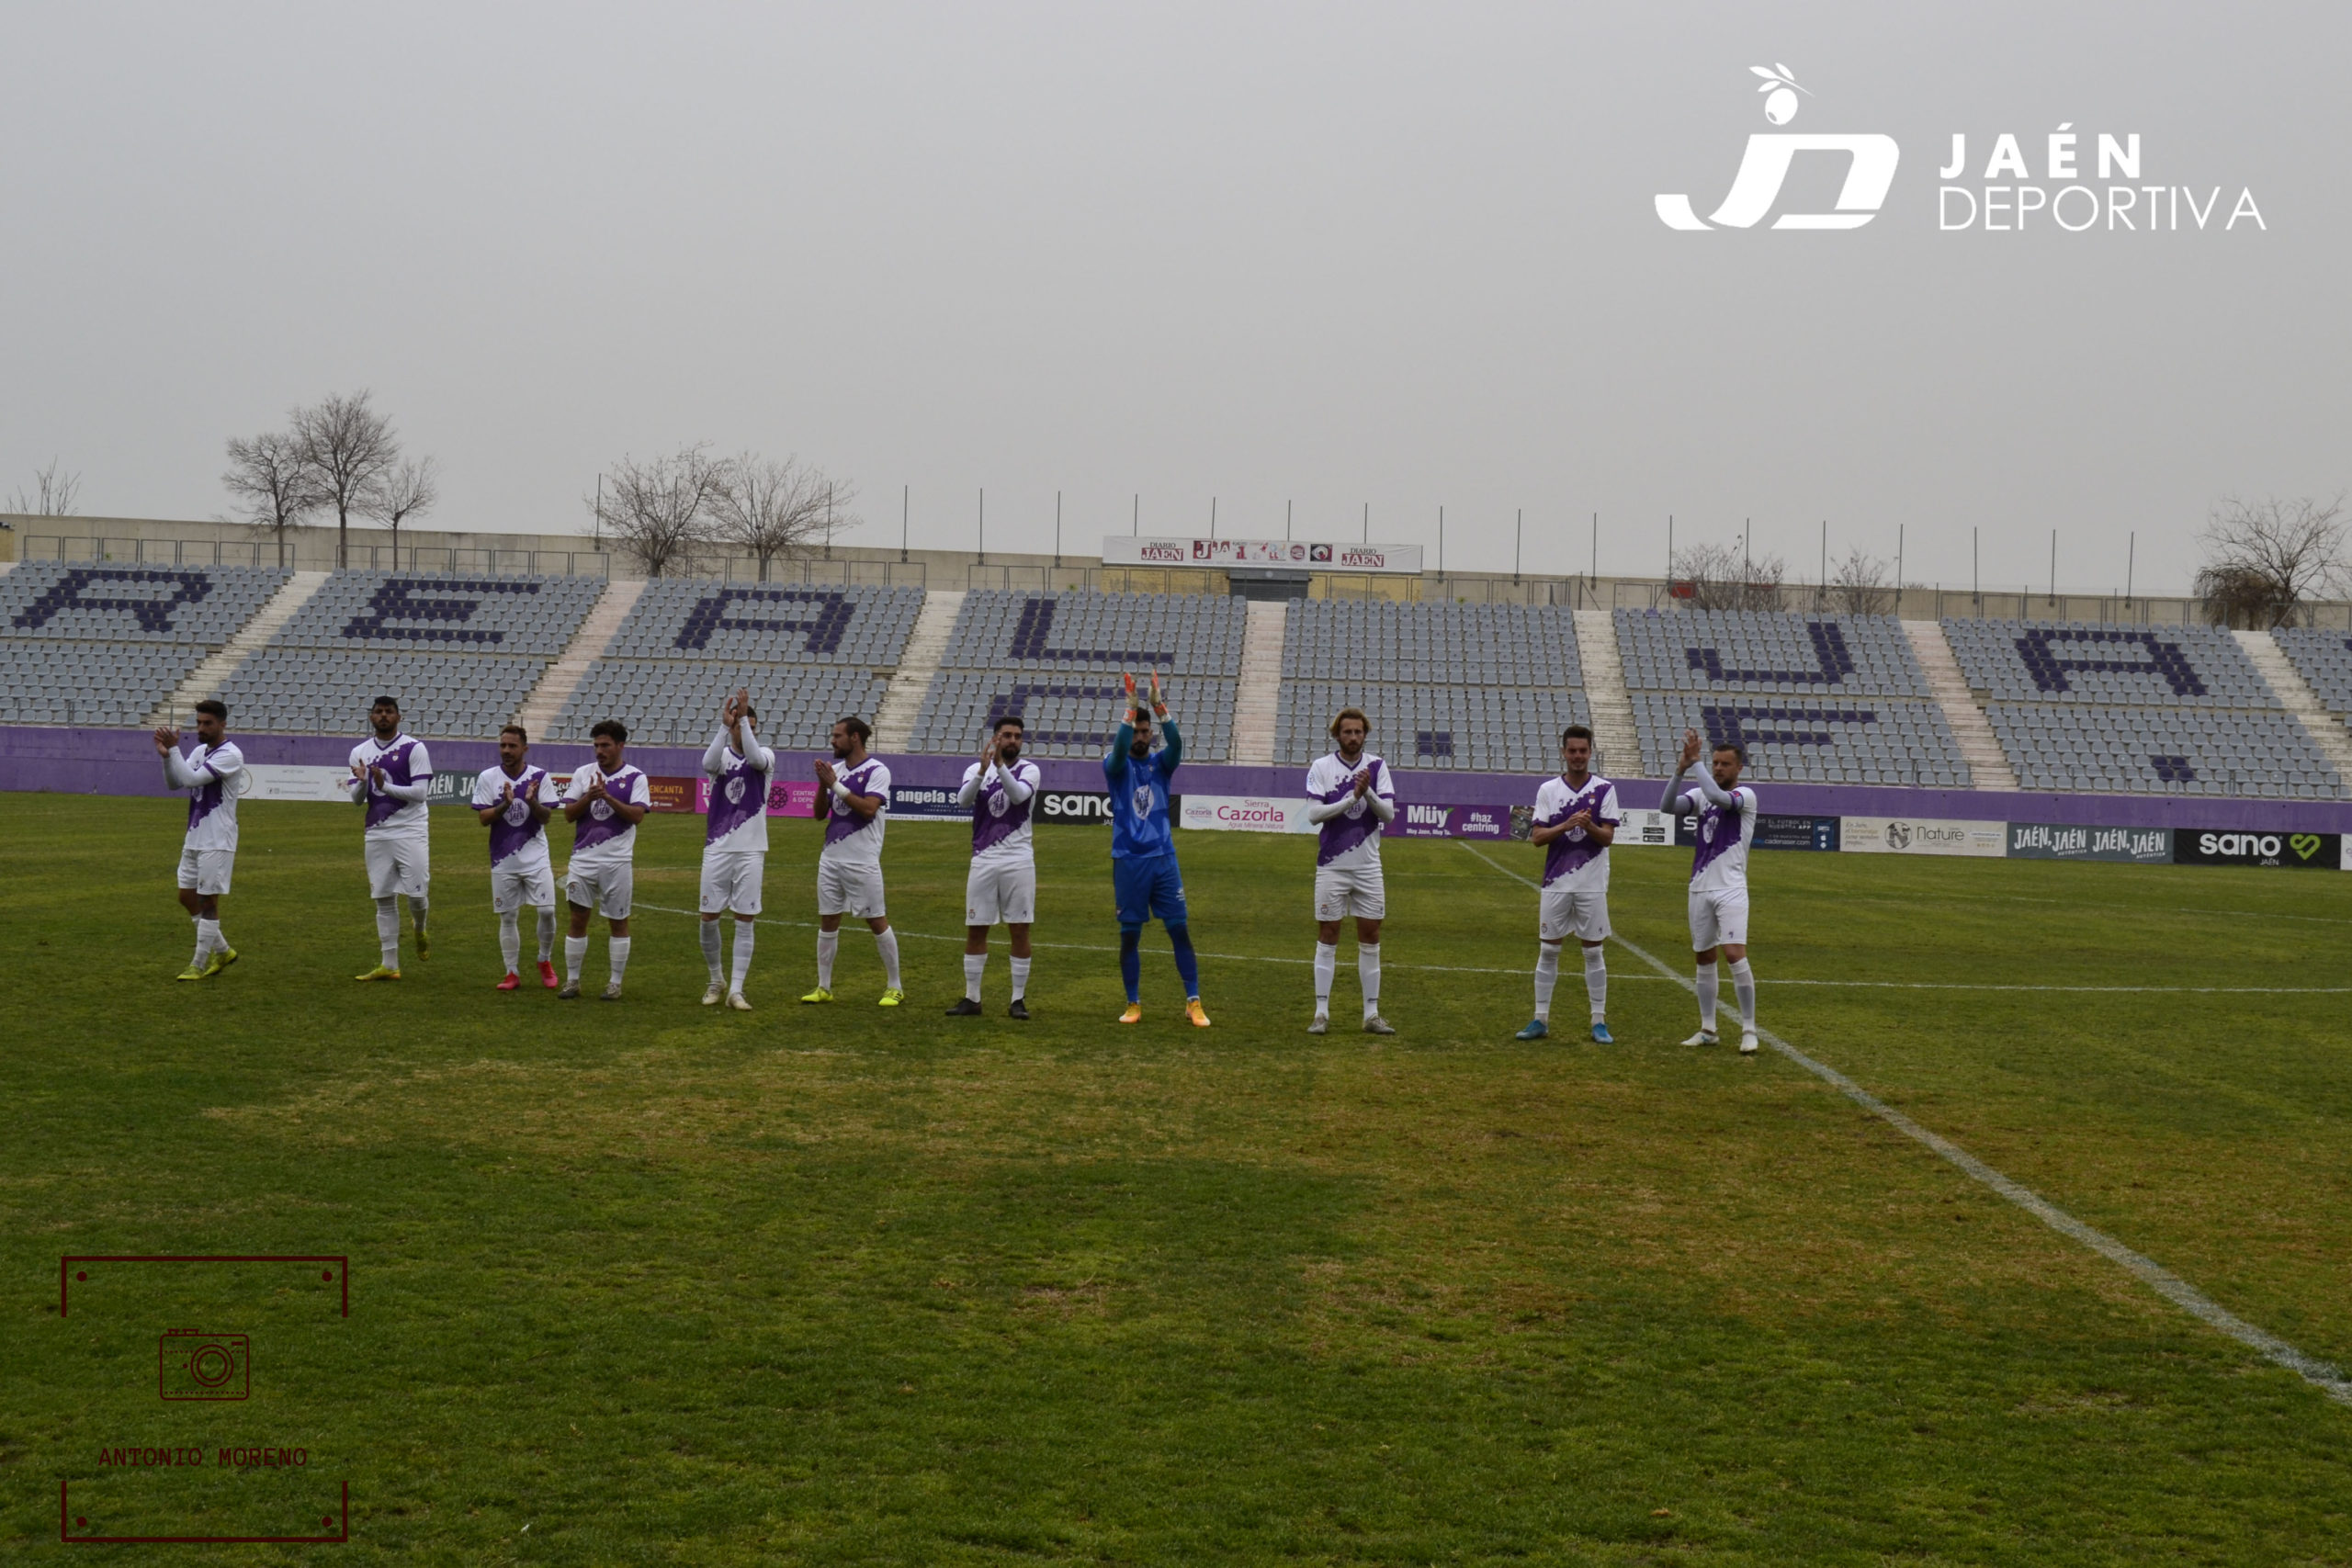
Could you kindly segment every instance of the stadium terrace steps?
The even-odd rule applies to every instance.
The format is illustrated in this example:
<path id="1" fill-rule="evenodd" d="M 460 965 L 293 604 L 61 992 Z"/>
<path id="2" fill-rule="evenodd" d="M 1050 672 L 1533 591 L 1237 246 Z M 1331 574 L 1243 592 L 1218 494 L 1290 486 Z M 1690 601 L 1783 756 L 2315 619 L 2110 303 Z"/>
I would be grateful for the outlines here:
<path id="1" fill-rule="evenodd" d="M 1248 604 L 1240 676 L 1235 711 L 1231 761 L 1238 766 L 1272 766 L 1274 762 L 1282 686 L 1282 668 L 1288 605 L 1285 601 L 1252 601 Z"/>
<path id="2" fill-rule="evenodd" d="M 333 574 L 327 570 L 298 571 L 227 643 L 199 662 L 145 721 L 149 728 L 174 722 L 192 712 L 195 702 L 218 694 L 227 686 L 232 675 L 252 655 L 261 649 L 313 597 Z"/>
<path id="3" fill-rule="evenodd" d="M 1581 671 L 1594 734 L 1594 771 L 1607 773 L 1611 766 L 1628 776 L 1639 769 L 1641 755 L 1633 706 L 1626 688 L 1611 611 L 1605 609 L 1586 609 L 1574 612 Z"/>
<path id="4" fill-rule="evenodd" d="M 1985 715 L 1971 691 L 1939 623 L 1932 621 L 1903 621 L 1902 626 L 1974 781 L 1976 789 L 2015 792 L 2020 787 L 2016 774 Z"/>
<path id="5" fill-rule="evenodd" d="M 874 750 L 894 753 L 904 750 L 913 737 L 916 722 L 964 604 L 965 591 L 937 590 L 927 592 L 923 606 L 875 716 Z"/>
<path id="6" fill-rule="evenodd" d="M 534 738 L 547 735 L 596 659 L 601 656 L 647 586 L 645 580 L 611 581 L 559 659 L 551 664 L 521 705 L 514 720 Z"/>
<path id="7" fill-rule="evenodd" d="M 2273 692 L 2278 694 L 2290 714 L 2310 736 L 2322 754 L 2344 779 L 2352 780 L 2352 729 L 2327 707 L 2270 632 L 2258 630 L 2233 632 L 2233 636 Z"/>

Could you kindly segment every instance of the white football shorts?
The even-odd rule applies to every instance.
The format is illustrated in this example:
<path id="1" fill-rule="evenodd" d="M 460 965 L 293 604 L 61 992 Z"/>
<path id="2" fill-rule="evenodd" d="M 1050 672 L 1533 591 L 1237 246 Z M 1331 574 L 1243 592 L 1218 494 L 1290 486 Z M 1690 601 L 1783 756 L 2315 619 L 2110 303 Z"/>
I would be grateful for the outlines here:
<path id="1" fill-rule="evenodd" d="M 1610 935 L 1606 888 L 1576 889 L 1545 887 L 1540 896 L 1539 937 L 1544 942 L 1561 942 L 1571 936 L 1586 942 L 1605 941 Z"/>
<path id="2" fill-rule="evenodd" d="M 845 915 L 868 919 L 886 917 L 884 884 L 879 863 L 820 858 L 817 876 L 820 916 Z"/>
<path id="3" fill-rule="evenodd" d="M 614 919 L 629 918 L 633 890 L 633 863 L 582 867 L 575 862 L 570 870 L 566 885 L 568 903 Z"/>
<path id="4" fill-rule="evenodd" d="M 429 879 L 429 840 L 420 836 L 371 834 L 365 840 L 365 857 L 372 897 L 379 899 L 403 895 L 413 900 L 427 897 Z"/>
<path id="5" fill-rule="evenodd" d="M 232 850 L 184 848 L 177 873 L 177 886 L 183 889 L 193 889 L 204 897 L 224 896 L 230 893 L 235 851 Z"/>
<path id="6" fill-rule="evenodd" d="M 1704 892 L 1693 891 L 1689 895 L 1689 915 L 1693 952 L 1704 952 L 1724 943 L 1746 946 L 1747 940 L 1749 900 L 1746 889 Z"/>
<path id="7" fill-rule="evenodd" d="M 1385 879 L 1378 863 L 1352 866 L 1326 865 L 1317 868 L 1315 886 L 1316 918 L 1319 920 L 1335 920 L 1352 916 L 1359 919 L 1385 919 Z"/>
<path id="8" fill-rule="evenodd" d="M 556 901 L 554 881 L 550 864 L 545 856 L 532 857 L 516 854 L 492 866 L 491 875 L 493 913 L 503 914 L 516 911 L 526 905 L 538 908 L 552 908 Z"/>
<path id="9" fill-rule="evenodd" d="M 756 851 L 706 852 L 702 863 L 699 908 L 702 914 L 717 914 L 731 910 L 740 917 L 761 913 L 764 852 Z"/>
<path id="10" fill-rule="evenodd" d="M 967 880 L 967 926 L 991 926 L 1000 922 L 1014 925 L 1034 923 L 1036 875 L 1034 860 L 974 861 Z"/>

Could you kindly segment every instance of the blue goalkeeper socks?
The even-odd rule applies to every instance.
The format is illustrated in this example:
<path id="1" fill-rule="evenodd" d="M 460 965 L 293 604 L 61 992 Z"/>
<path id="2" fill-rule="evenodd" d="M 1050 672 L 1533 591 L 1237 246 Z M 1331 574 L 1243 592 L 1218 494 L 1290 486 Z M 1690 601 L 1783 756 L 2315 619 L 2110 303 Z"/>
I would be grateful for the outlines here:
<path id="1" fill-rule="evenodd" d="M 1200 994 L 1198 964 L 1187 925 L 1175 925 L 1166 928 L 1172 945 L 1175 964 L 1185 988 L 1187 1000 L 1197 999 Z"/>
<path id="2" fill-rule="evenodd" d="M 1140 964 L 1139 947 L 1141 930 L 1122 928 L 1119 964 L 1127 999 L 1131 1005 L 1139 1005 Z"/>

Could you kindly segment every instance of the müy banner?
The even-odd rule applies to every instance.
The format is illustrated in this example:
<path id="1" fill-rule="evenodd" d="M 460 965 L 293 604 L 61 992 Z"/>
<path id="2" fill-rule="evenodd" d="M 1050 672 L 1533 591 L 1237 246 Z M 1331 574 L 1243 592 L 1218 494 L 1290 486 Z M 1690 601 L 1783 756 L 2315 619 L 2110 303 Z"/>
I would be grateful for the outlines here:
<path id="1" fill-rule="evenodd" d="M 1420 574 L 1423 569 L 1423 548 L 1420 545 L 1331 543 L 1175 536 L 1107 536 L 1103 540 L 1102 559 L 1104 565 L 1164 567 L 1289 569 L 1315 572 Z"/>
<path id="2" fill-rule="evenodd" d="M 1409 804 L 1400 806 L 1396 818 L 1384 831 L 1398 837 L 1467 838 L 1500 840 L 1511 837 L 1512 808 L 1499 806 L 1476 806 Z"/>

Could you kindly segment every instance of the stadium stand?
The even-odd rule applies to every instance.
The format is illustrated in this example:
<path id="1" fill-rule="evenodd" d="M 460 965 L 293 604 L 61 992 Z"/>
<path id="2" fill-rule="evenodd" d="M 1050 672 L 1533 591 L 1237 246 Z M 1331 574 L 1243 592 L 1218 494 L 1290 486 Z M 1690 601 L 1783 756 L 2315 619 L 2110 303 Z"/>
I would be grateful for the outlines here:
<path id="1" fill-rule="evenodd" d="M 1892 617 L 1694 610 L 1660 613 L 1620 610 L 1613 621 L 1646 776 L 1666 777 L 1675 771 L 1684 731 L 1696 728 L 1709 744 L 1736 743 L 1748 749 L 1747 776 L 1758 782 L 1809 782 L 1971 788 L 1973 777 L 1900 622 Z"/>
<path id="2" fill-rule="evenodd" d="M 1245 602 L 1226 596 L 1072 592 L 1050 595 L 978 589 L 967 593 L 918 716 L 910 750 L 954 753 L 976 750 L 990 716 L 1016 713 L 1032 731 L 1028 752 L 1046 757 L 1099 755 L 1114 732 L 1121 671 L 1159 672 L 1184 732 L 1188 757 L 1200 761 L 1227 761 L 1246 624 Z"/>
<path id="3" fill-rule="evenodd" d="M 2352 636 L 2344 631 L 2305 627 L 2278 629 L 2271 634 L 2273 640 L 2310 687 L 2321 705 L 2340 721 L 2352 725 Z"/>
<path id="4" fill-rule="evenodd" d="M 566 646 L 604 588 L 603 579 L 562 577 L 467 577 L 348 570 L 333 574 L 265 647 L 227 679 L 222 693 L 241 730 L 336 734 L 362 729 L 370 698 L 385 693 L 401 700 L 405 728 L 423 737 L 490 737 L 510 721 L 553 657 Z"/>
<path id="5" fill-rule="evenodd" d="M 213 649 L 226 643 L 288 580 L 289 573 L 273 569 L 225 567 L 175 568 L 37 561 L 20 563 L 0 579 L 0 723 L 136 726 Z"/>
<path id="6" fill-rule="evenodd" d="M 2091 623 L 1946 620 L 1942 626 L 1971 687 L 1987 699 L 1987 716 L 2024 788 L 2302 799 L 2340 798 L 2344 783 L 2228 631 L 2210 626 L 2121 627 Z"/>
<path id="7" fill-rule="evenodd" d="M 888 684 L 878 672 L 897 667 L 923 603 L 922 589 L 808 586 L 660 580 L 648 583 L 627 619 L 565 704 L 551 731 L 557 738 L 583 739 L 598 718 L 618 717 L 643 744 L 702 744 L 713 730 L 724 695 L 739 688 L 749 690 L 767 744 L 785 750 L 817 750 L 826 746 L 833 720 L 854 713 L 873 719 Z"/>
<path id="8" fill-rule="evenodd" d="M 1556 764 L 1559 730 L 1569 723 L 1590 723 L 1572 611 L 1557 607 L 1293 599 L 1287 606 L 1274 757 L 1280 763 L 1306 763 L 1329 750 L 1331 714 L 1350 705 L 1363 709 L 1373 725 L 1371 748 L 1401 769 L 1547 771 Z"/>

